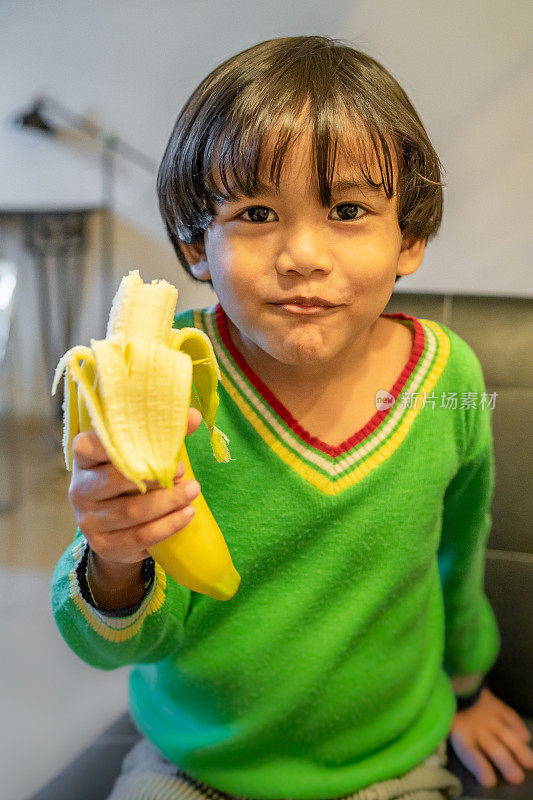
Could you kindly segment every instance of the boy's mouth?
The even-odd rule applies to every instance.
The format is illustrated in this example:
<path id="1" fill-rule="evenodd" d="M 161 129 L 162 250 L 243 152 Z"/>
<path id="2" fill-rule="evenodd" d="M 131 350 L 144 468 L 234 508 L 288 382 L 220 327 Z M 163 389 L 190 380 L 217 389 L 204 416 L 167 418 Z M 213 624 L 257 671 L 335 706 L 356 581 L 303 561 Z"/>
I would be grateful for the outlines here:
<path id="1" fill-rule="evenodd" d="M 296 314 L 310 315 L 330 312 L 339 307 L 321 298 L 295 298 L 285 301 L 276 302 L 272 304 L 289 313 Z"/>
<path id="2" fill-rule="evenodd" d="M 307 307 L 333 307 L 336 305 L 327 300 L 316 296 L 311 297 L 297 296 L 291 297 L 277 301 L 273 304 L 280 305 L 295 305 Z"/>

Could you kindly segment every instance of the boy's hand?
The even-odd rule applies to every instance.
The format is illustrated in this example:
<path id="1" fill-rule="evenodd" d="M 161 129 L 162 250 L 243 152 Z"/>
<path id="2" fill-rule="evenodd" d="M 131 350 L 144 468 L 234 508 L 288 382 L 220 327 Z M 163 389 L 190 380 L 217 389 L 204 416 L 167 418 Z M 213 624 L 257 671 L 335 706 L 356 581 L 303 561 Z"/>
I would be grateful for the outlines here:
<path id="1" fill-rule="evenodd" d="M 113 563 L 118 570 L 120 565 L 141 563 L 149 554 L 147 548 L 164 540 L 185 526 L 190 520 L 184 510 L 199 493 L 199 489 L 191 497 L 185 492 L 195 481 L 179 481 L 184 472 L 184 465 L 180 462 L 172 491 L 162 487 L 157 481 L 147 481 L 147 491 L 143 495 L 134 484 L 119 472 L 111 462 L 98 436 L 94 431 L 78 433 L 73 442 L 73 458 L 72 475 L 68 495 L 76 517 L 77 523 L 88 541 L 92 551 L 105 561 Z M 189 412 L 187 436 L 198 428 L 202 419 L 200 412 L 192 408 Z"/>
<path id="2" fill-rule="evenodd" d="M 459 759 L 484 787 L 496 786 L 497 776 L 491 764 L 496 765 L 508 783 L 522 783 L 525 777 L 524 769 L 533 769 L 533 751 L 527 743 L 531 738 L 531 734 L 520 716 L 510 707 L 497 698 L 486 686 L 474 706 L 457 712 L 453 720 L 449 736 L 453 748 Z"/>

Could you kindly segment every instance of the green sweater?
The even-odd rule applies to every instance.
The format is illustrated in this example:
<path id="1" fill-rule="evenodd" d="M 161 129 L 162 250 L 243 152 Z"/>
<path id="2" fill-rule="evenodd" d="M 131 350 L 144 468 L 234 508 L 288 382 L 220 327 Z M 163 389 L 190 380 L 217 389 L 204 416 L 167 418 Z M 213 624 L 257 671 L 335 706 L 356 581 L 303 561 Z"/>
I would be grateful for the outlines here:
<path id="1" fill-rule="evenodd" d="M 253 798 L 325 798 L 339 796 L 405 773 L 427 757 L 448 734 L 457 704 L 448 677 L 488 671 L 496 660 L 500 643 L 496 619 L 483 591 L 484 557 L 494 484 L 491 406 L 478 359 L 467 343 L 445 325 L 401 314 L 387 314 L 412 328 L 413 348 L 409 359 L 390 392 L 395 400 L 340 446 L 332 447 L 309 434 L 267 388 L 233 347 L 222 307 L 212 306 L 175 317 L 175 327 L 195 326 L 206 331 L 214 345 L 222 375 L 217 425 L 228 436 L 232 461 L 220 464 L 212 457 L 207 428 L 203 425 L 186 440 L 190 459 L 204 495 L 224 535 L 243 584 L 231 600 L 221 602 L 181 587 L 156 565 L 155 577 L 139 605 L 120 613 L 99 612 L 92 603 L 84 583 L 87 543 L 80 530 L 56 567 L 52 582 L 52 608 L 62 637 L 80 658 L 101 670 L 135 664 L 130 677 L 131 712 L 139 728 L 172 761 L 194 777 L 223 791 Z"/>

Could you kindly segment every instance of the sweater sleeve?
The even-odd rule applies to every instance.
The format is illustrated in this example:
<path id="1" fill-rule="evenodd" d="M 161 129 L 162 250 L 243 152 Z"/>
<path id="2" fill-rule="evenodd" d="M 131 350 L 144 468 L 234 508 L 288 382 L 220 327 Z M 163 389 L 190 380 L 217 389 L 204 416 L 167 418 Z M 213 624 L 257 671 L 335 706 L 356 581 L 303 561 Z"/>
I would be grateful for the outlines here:
<path id="1" fill-rule="evenodd" d="M 106 612 L 98 610 L 84 591 L 82 575 L 84 558 L 88 543 L 79 527 L 73 542 L 60 559 L 54 571 L 51 584 L 51 600 L 53 614 L 58 628 L 67 645 L 86 663 L 103 670 L 111 670 L 133 663 L 153 663 L 169 656 L 178 648 L 183 638 L 185 621 L 190 605 L 191 592 L 168 576 L 156 562 L 154 577 L 141 603 L 122 612 Z"/>
<path id="2" fill-rule="evenodd" d="M 463 456 L 458 470 L 446 489 L 444 497 L 442 530 L 438 553 L 438 564 L 443 594 L 445 621 L 444 669 L 450 677 L 481 673 L 480 679 L 495 663 L 500 647 L 500 639 L 497 622 L 484 590 L 484 579 L 486 544 L 492 523 L 491 506 L 494 491 L 495 473 L 491 420 L 491 410 L 479 361 L 472 351 L 469 374 L 474 390 L 475 404 L 462 410 L 465 416 Z"/>

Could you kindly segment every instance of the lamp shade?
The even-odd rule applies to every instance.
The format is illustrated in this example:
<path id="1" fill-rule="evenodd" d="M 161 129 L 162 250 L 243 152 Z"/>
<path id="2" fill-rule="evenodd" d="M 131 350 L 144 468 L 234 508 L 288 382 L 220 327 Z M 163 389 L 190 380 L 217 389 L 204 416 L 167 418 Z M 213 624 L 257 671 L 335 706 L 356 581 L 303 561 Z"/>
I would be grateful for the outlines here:
<path id="1" fill-rule="evenodd" d="M 32 106 L 27 110 L 22 112 L 14 117 L 13 121 L 16 126 L 26 128 L 30 128 L 35 130 L 39 130 L 48 134 L 53 135 L 56 133 L 56 128 L 49 123 L 44 117 L 42 112 L 44 103 L 40 100 L 36 100 Z"/>

